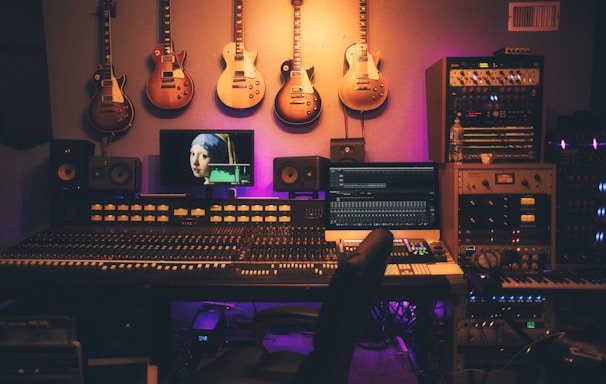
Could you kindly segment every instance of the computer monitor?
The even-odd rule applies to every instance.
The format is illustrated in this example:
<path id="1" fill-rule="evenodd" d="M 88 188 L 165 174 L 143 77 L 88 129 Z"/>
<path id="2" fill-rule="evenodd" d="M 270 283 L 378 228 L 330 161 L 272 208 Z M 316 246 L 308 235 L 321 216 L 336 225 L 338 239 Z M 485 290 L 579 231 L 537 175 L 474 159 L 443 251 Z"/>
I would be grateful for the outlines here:
<path id="1" fill-rule="evenodd" d="M 325 197 L 326 207 L 326 241 L 336 241 L 350 238 L 362 237 L 375 227 L 383 227 L 391 230 L 396 234 L 418 230 L 439 230 L 439 177 L 437 164 L 432 162 L 409 163 L 333 163 L 329 165 L 328 175 L 329 179 Z"/>
<path id="2" fill-rule="evenodd" d="M 160 131 L 160 184 L 164 186 L 254 186 L 254 130 L 248 130 L 192 129 L 184 130 L 180 129 L 165 129 Z"/>

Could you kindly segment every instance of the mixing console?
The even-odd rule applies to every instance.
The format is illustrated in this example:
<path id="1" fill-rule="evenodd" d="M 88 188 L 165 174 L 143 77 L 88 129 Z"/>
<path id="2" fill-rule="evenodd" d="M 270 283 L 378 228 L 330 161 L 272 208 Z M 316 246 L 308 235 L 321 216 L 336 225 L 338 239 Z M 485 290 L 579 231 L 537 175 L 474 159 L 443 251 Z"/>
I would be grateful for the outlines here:
<path id="1" fill-rule="evenodd" d="M 267 285 L 326 284 L 343 256 L 357 245 L 349 242 L 346 246 L 325 240 L 322 201 L 263 200 L 211 201 L 190 199 L 138 200 L 118 202 L 62 201 L 54 202 L 53 226 L 29 236 L 0 253 L 0 275 L 5 281 L 34 278 L 37 282 L 64 280 L 72 282 L 98 282 L 119 281 L 137 284 L 201 285 Z M 446 275 L 463 275 L 439 239 L 412 238 L 395 240 L 386 277 L 439 275 L 447 285 Z"/>

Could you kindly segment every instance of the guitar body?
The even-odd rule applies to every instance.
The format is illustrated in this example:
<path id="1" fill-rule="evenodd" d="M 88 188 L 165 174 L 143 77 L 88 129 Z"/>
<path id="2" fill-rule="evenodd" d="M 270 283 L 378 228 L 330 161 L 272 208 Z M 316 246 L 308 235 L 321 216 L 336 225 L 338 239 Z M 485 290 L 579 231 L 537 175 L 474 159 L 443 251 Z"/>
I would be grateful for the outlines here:
<path id="1" fill-rule="evenodd" d="M 134 119 L 134 110 L 132 102 L 126 95 L 123 90 L 126 80 L 126 75 L 116 78 L 112 69 L 110 78 L 104 80 L 104 69 L 100 68 L 93 74 L 93 80 L 96 90 L 89 104 L 88 115 L 91 122 L 97 130 L 106 133 L 115 133 L 123 131 L 130 127 L 133 123 Z"/>
<path id="2" fill-rule="evenodd" d="M 158 44 L 154 49 L 152 53 L 152 58 L 155 65 L 154 69 L 146 85 L 146 93 L 148 98 L 153 105 L 162 109 L 179 109 L 188 105 L 192 99 L 194 94 L 194 85 L 191 77 L 184 69 L 183 65 L 186 55 L 185 51 L 166 55 L 164 52 L 165 48 L 163 44 Z"/>
<path id="3" fill-rule="evenodd" d="M 254 107 L 263 100 L 265 93 L 265 82 L 261 75 L 254 66 L 257 54 L 256 50 L 248 52 L 243 50 L 241 55 L 236 55 L 236 42 L 231 42 L 226 45 L 223 50 L 223 58 L 226 64 L 226 68 L 221 74 L 218 80 L 217 87 L 217 94 L 222 103 L 231 108 L 238 109 L 246 109 Z"/>
<path id="4" fill-rule="evenodd" d="M 383 76 L 378 69 L 378 65 L 380 61 L 380 52 L 366 55 L 366 60 L 360 60 L 359 44 L 353 44 L 347 48 L 345 55 L 348 66 L 348 70 L 341 82 L 339 89 L 339 97 L 342 103 L 347 107 L 356 111 L 372 111 L 382 106 L 386 99 L 388 94 L 388 86 Z"/>
<path id="5" fill-rule="evenodd" d="M 296 71 L 292 71 L 293 65 L 293 60 L 287 60 L 282 64 L 281 71 L 282 79 L 284 83 L 278 92 L 275 99 L 275 113 L 280 120 L 286 123 L 296 125 L 302 125 L 310 123 L 317 119 L 320 115 L 321 111 L 321 100 L 320 96 L 311 83 L 310 79 L 313 78 L 313 67 L 306 70 Z"/>

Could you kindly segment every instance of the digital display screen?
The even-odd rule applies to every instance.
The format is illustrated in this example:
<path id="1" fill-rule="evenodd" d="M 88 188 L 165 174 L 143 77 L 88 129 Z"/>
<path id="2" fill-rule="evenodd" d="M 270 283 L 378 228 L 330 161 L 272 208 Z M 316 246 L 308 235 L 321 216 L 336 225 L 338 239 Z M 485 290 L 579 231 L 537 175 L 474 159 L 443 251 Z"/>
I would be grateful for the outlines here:
<path id="1" fill-rule="evenodd" d="M 167 130 L 160 130 L 160 184 L 166 186 L 224 185 L 235 186 L 254 186 L 254 130 L 223 130 L 215 129 Z"/>
<path id="2" fill-rule="evenodd" d="M 328 222 L 327 229 L 367 229 L 381 226 L 392 229 L 426 229 L 439 228 L 438 195 L 438 169 L 435 163 L 422 163 L 365 163 L 361 164 L 347 163 L 331 164 L 329 168 L 329 186 L 326 196 Z"/>

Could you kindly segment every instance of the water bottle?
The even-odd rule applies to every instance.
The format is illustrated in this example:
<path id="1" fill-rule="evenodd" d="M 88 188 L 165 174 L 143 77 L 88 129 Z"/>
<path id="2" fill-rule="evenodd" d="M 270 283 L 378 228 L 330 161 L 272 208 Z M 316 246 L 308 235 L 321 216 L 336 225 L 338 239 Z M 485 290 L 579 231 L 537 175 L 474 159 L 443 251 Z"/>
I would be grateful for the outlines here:
<path id="1" fill-rule="evenodd" d="M 453 124 L 450 129 L 449 140 L 449 162 L 457 164 L 463 164 L 463 154 L 464 134 L 464 130 L 460 123 L 459 118 L 456 118 Z"/>

